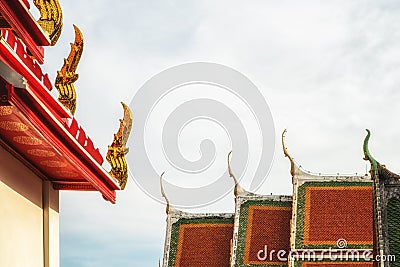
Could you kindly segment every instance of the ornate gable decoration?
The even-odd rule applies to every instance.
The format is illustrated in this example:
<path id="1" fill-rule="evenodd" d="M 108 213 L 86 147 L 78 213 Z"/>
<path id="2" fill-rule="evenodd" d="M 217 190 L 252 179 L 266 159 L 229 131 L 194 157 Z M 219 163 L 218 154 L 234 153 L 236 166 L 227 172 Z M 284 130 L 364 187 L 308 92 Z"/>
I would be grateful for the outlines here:
<path id="1" fill-rule="evenodd" d="M 59 0 L 34 0 L 34 4 L 38 9 L 40 13 L 41 17 L 38 21 L 39 25 L 43 28 L 44 31 L 48 33 L 51 41 L 51 45 L 54 46 L 57 42 L 61 34 L 62 29 L 63 25 L 63 21 L 62 10 L 58 1 Z"/>
<path id="2" fill-rule="evenodd" d="M 282 142 L 284 154 L 290 160 L 293 185 L 293 203 L 291 247 L 292 253 L 305 251 L 319 253 L 324 250 L 331 248 L 346 253 L 353 250 L 368 251 L 372 254 L 374 235 L 373 224 L 373 188 L 370 175 L 358 176 L 340 176 L 342 175 L 331 176 L 315 175 L 305 171 L 301 167 L 296 164 L 294 160 L 289 154 L 284 141 L 285 130 L 282 135 Z M 292 259 L 294 266 L 312 266 L 312 262 L 294 258 Z M 350 266 L 354 263 L 342 261 L 342 266 Z M 329 262 L 329 258 L 325 258 L 320 260 Z M 337 259 L 337 264 L 341 264 L 341 260 Z M 369 267 L 369 262 L 364 264 Z"/>
<path id="3" fill-rule="evenodd" d="M 125 188 L 128 178 L 128 170 L 125 155 L 129 152 L 129 148 L 126 147 L 129 136 L 131 131 L 132 125 L 132 115 L 131 111 L 127 105 L 121 102 L 124 110 L 124 115 L 123 119 L 120 119 L 120 126 L 118 132 L 114 135 L 114 139 L 112 143 L 108 148 L 108 152 L 106 156 L 106 160 L 110 163 L 111 167 L 112 168 L 110 172 L 111 176 L 119 182 L 121 189 Z"/>
<path id="4" fill-rule="evenodd" d="M 200 214 L 183 212 L 178 210 L 171 206 L 168 199 L 165 194 L 162 184 L 162 174 L 160 180 L 162 194 L 167 202 L 167 226 L 164 251 L 163 267 L 172 267 L 185 266 L 196 267 L 213 266 L 226 267 L 230 266 L 230 250 L 233 232 L 233 214 L 226 214 L 204 213 Z"/>
<path id="5" fill-rule="evenodd" d="M 266 266 L 283 267 L 288 265 L 287 260 L 283 260 L 284 257 L 288 258 L 290 249 L 290 232 L 292 209 L 292 196 L 259 195 L 248 192 L 240 186 L 231 168 L 230 163 L 231 151 L 228 156 L 228 170 L 235 183 L 235 207 L 234 230 L 231 252 L 231 267 L 254 266 Z M 271 257 L 270 251 L 280 251 L 286 254 L 279 258 L 277 252 Z"/>
<path id="6" fill-rule="evenodd" d="M 232 266 L 238 267 L 245 266 L 267 266 L 282 267 L 287 266 L 287 258 L 289 257 L 290 245 L 290 230 L 292 210 L 292 197 L 288 196 L 278 196 L 247 195 L 236 197 L 236 207 L 234 227 L 234 236 L 232 246 Z M 271 250 L 279 251 L 285 255 L 271 254 Z"/>
<path id="7" fill-rule="evenodd" d="M 370 153 L 369 148 L 370 131 L 367 129 L 367 135 L 365 138 L 363 147 L 365 159 L 371 163 L 371 175 L 373 179 L 374 191 L 374 210 L 375 208 L 374 218 L 377 224 L 376 228 L 377 234 L 377 239 L 376 252 L 382 259 L 384 255 L 394 255 L 396 259 L 400 257 L 400 225 L 399 221 L 400 207 L 400 176 L 388 170 L 385 165 L 379 163 Z M 388 263 L 381 260 L 380 266 L 387 266 Z"/>
<path id="8" fill-rule="evenodd" d="M 60 94 L 58 99 L 63 106 L 70 110 L 71 114 L 74 115 L 76 110 L 76 91 L 74 86 L 74 82 L 78 79 L 79 75 L 75 73 L 83 51 L 83 36 L 81 32 L 77 26 L 73 25 L 75 32 L 75 39 L 74 43 L 71 43 L 71 50 L 67 59 L 64 59 L 64 63 L 60 71 L 57 72 L 57 76 L 55 82 L 55 86 Z"/>
<path id="9" fill-rule="evenodd" d="M 116 198 L 116 190 L 124 188 L 128 176 L 126 162 L 124 156 L 128 151 L 126 145 L 132 122 L 132 114 L 124 104 L 124 117 L 121 121 L 120 128 L 110 149 L 107 158 L 113 166 L 110 174 L 101 166 L 104 160 L 98 149 L 74 116 L 76 109 L 76 92 L 73 84 L 78 78 L 76 70 L 82 54 L 84 44 L 81 31 L 74 24 L 75 39 L 71 46 L 71 50 L 62 67 L 57 73 L 55 85 L 59 93 L 58 102 L 51 93 L 52 86 L 47 73 L 43 73 L 41 66 L 44 62 L 44 46 L 55 45 L 60 36 L 63 24 L 62 19 L 63 15 L 58 0 L 32 0 L 40 13 L 39 21 L 35 20 L 30 12 L 30 6 L 27 0 L 9 0 L 1 1 L 0 8 L 1 13 L 0 42 L 1 65 L 0 90 L 0 145 L 13 154 L 44 180 L 50 180 L 55 190 L 99 191 L 105 199 L 115 204 Z"/>

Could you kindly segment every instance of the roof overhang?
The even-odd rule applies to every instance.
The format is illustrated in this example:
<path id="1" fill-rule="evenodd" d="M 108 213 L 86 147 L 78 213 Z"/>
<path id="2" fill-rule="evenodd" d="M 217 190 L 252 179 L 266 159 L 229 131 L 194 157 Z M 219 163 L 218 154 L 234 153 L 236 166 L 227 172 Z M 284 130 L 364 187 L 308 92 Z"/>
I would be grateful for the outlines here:
<path id="1" fill-rule="evenodd" d="M 44 53 L 44 49 L 40 46 L 49 46 L 51 42 L 47 33 L 45 33 L 41 27 L 33 17 L 30 12 L 25 3 L 21 0 L 8 0 L 6 1 L 0 1 L 0 13 L 9 24 L 19 38 L 21 38 L 26 45 L 28 49 L 32 54 L 38 62 L 43 63 Z"/>
<path id="2" fill-rule="evenodd" d="M 116 190 L 120 190 L 119 186 L 110 175 L 101 165 L 103 161 L 98 149 L 94 148 L 93 143 L 69 112 L 51 95 L 47 87 L 30 70 L 5 41 L 0 39 L 0 135 L 0 144 L 12 153 L 43 179 L 51 181 L 55 189 L 62 190 L 99 191 L 105 199 L 115 203 L 116 199 Z"/>

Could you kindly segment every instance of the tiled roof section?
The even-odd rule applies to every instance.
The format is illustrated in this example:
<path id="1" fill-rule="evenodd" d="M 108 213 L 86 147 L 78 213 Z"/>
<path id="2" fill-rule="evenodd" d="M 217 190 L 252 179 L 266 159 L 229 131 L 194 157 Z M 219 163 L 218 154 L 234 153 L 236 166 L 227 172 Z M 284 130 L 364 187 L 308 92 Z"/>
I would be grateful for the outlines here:
<path id="1" fill-rule="evenodd" d="M 344 239 L 347 244 L 346 248 L 372 249 L 373 243 L 373 197 L 372 184 L 364 182 L 342 182 L 334 181 L 332 182 L 306 182 L 298 188 L 297 192 L 298 196 L 297 207 L 296 230 L 296 248 L 310 248 L 321 249 L 336 246 L 337 242 Z"/>
<path id="2" fill-rule="evenodd" d="M 244 263 L 247 264 L 252 263 L 259 264 L 264 262 L 258 258 L 258 252 L 266 246 L 271 250 L 279 251 L 282 250 L 287 251 L 289 247 L 290 217 L 291 219 L 291 207 L 252 206 L 249 207 L 248 225 L 245 248 L 245 258 Z M 273 253 L 271 262 L 279 262 L 277 255 Z"/>
<path id="3" fill-rule="evenodd" d="M 394 255 L 396 260 L 400 259 L 400 225 L 399 221 L 400 215 L 400 199 L 398 198 L 393 198 L 388 201 L 387 212 L 388 235 L 389 239 L 389 247 L 390 255 Z"/>
<path id="4" fill-rule="evenodd" d="M 235 219 L 234 247 L 233 252 L 234 254 L 233 259 L 236 266 L 287 266 L 287 261 L 281 259 L 288 256 L 290 245 L 290 225 L 292 210 L 292 202 L 290 197 L 268 196 L 260 196 L 255 195 L 251 196 L 237 197 L 237 213 Z M 285 254 L 278 258 L 278 250 Z M 274 249 L 275 253 L 271 253 Z"/>
<path id="5" fill-rule="evenodd" d="M 392 172 L 388 170 L 385 166 L 385 165 L 378 164 L 378 168 L 379 178 L 385 181 L 395 180 L 396 181 L 400 181 L 400 177 L 399 175 Z"/>
<path id="6" fill-rule="evenodd" d="M 230 250 L 233 233 L 233 215 L 225 216 L 210 215 L 204 216 L 198 215 L 194 215 L 189 218 L 180 218 L 173 223 L 171 227 L 171 236 L 169 248 L 168 263 L 168 267 L 226 267 L 230 266 Z"/>
<path id="7" fill-rule="evenodd" d="M 181 225 L 179 234 L 180 238 L 177 252 L 176 262 L 178 266 L 229 266 L 229 246 L 233 233 L 233 224 L 206 224 L 189 224 Z"/>

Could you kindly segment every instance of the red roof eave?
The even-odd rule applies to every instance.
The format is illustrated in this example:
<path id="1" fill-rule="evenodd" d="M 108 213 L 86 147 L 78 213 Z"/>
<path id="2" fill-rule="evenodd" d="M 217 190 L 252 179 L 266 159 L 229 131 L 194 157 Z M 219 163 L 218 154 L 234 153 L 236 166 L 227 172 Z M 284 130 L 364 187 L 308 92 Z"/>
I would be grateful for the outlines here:
<path id="1" fill-rule="evenodd" d="M 101 193 L 105 199 L 113 203 L 116 203 L 116 192 L 114 191 L 120 189 L 110 176 L 77 141 L 65 128 L 62 122 L 58 121 L 45 106 L 41 103 L 39 99 L 35 97 L 35 93 L 29 88 L 25 89 L 20 89 L 16 88 L 10 98 L 10 102 L 18 108 L 36 127 L 56 149 L 62 152 L 69 161 L 75 165 L 80 170 L 82 175 L 93 187 L 93 188 Z M 74 184 L 72 180 L 70 184 Z"/>
<path id="2" fill-rule="evenodd" d="M 115 190 L 120 190 L 120 187 L 116 184 L 112 178 L 77 141 L 65 128 L 62 122 L 57 121 L 54 116 L 50 113 L 35 95 L 33 91 L 29 88 L 16 90 L 11 98 L 11 102 L 22 111 L 27 118 L 35 124 L 37 128 L 57 150 L 61 151 L 72 163 L 80 169 L 83 175 L 94 188 L 102 194 L 105 199 L 113 203 L 116 203 L 116 194 Z"/>
<path id="3" fill-rule="evenodd" d="M 49 46 L 51 42 L 48 36 L 37 22 L 32 16 L 30 12 L 25 5 L 22 0 L 9 0 L 5 1 L 0 1 L 0 9 L 1 13 L 6 20 L 26 45 L 28 49 L 38 61 L 42 64 L 44 59 L 44 49 L 40 46 Z"/>
<path id="4" fill-rule="evenodd" d="M 2 41 L 0 44 L 0 59 L 9 66 L 12 70 L 21 75 L 26 79 L 26 84 L 25 88 L 16 88 L 9 93 L 9 102 L 17 107 L 25 117 L 34 124 L 36 129 L 47 139 L 56 150 L 61 151 L 70 162 L 80 170 L 81 176 L 89 182 L 93 189 L 99 191 L 105 199 L 113 203 L 116 201 L 116 194 L 115 190 L 120 190 L 119 186 L 113 179 L 76 139 L 65 127 L 65 120 L 72 118 L 71 114 L 53 97 L 41 81 L 38 80 L 10 48 Z M 72 186 L 75 181 L 70 180 Z"/>

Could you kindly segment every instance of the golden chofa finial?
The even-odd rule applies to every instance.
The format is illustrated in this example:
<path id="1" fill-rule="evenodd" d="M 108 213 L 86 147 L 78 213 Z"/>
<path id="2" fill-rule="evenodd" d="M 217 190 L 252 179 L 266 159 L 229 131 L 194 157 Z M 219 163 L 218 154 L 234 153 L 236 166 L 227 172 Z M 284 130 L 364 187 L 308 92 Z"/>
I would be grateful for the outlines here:
<path id="1" fill-rule="evenodd" d="M 63 25 L 63 21 L 62 10 L 58 1 L 59 0 L 34 0 L 34 4 L 38 9 L 41 16 L 37 23 L 42 27 L 44 31 L 48 33 L 51 41 L 51 45 L 54 46 L 57 42 L 61 34 L 62 29 Z"/>
<path id="2" fill-rule="evenodd" d="M 231 160 L 232 152 L 231 150 L 228 154 L 228 171 L 231 178 L 233 178 L 235 184 L 234 193 L 235 197 L 237 197 L 239 195 L 244 195 L 248 192 L 247 191 L 243 189 L 240 185 L 231 168 Z"/>
<path id="3" fill-rule="evenodd" d="M 164 171 L 160 176 L 160 185 L 161 193 L 166 202 L 167 206 L 166 207 L 166 213 L 169 214 L 170 206 L 170 202 L 167 196 L 166 195 L 163 185 L 163 176 L 165 173 Z"/>
<path id="4" fill-rule="evenodd" d="M 289 157 L 287 158 L 289 159 L 291 164 L 291 168 L 290 172 L 292 176 L 293 178 L 295 174 L 295 164 L 294 160 L 290 155 L 287 150 L 286 146 L 285 145 L 285 135 L 287 131 L 287 129 L 285 129 L 282 134 L 282 142 L 283 150 L 285 157 Z"/>
<path id="5" fill-rule="evenodd" d="M 62 105 L 66 107 L 70 111 L 73 116 L 76 110 L 76 91 L 74 86 L 74 82 L 78 79 L 79 75 L 75 73 L 83 51 L 83 36 L 81 32 L 77 26 L 73 25 L 75 32 L 75 39 L 74 43 L 71 43 L 71 50 L 67 59 L 64 59 L 64 63 L 60 71 L 57 72 L 57 76 L 55 82 L 55 86 L 59 93 L 58 99 Z"/>
<path id="6" fill-rule="evenodd" d="M 114 139 L 112 143 L 108 148 L 108 151 L 106 156 L 106 160 L 110 163 L 111 167 L 111 171 L 110 172 L 111 176 L 117 180 L 122 190 L 125 188 L 128 178 L 128 169 L 125 157 L 129 150 L 126 146 L 131 131 L 132 125 L 132 115 L 131 111 L 127 105 L 121 102 L 124 110 L 124 115 L 123 119 L 120 119 L 120 126 L 118 132 L 114 135 Z"/>

